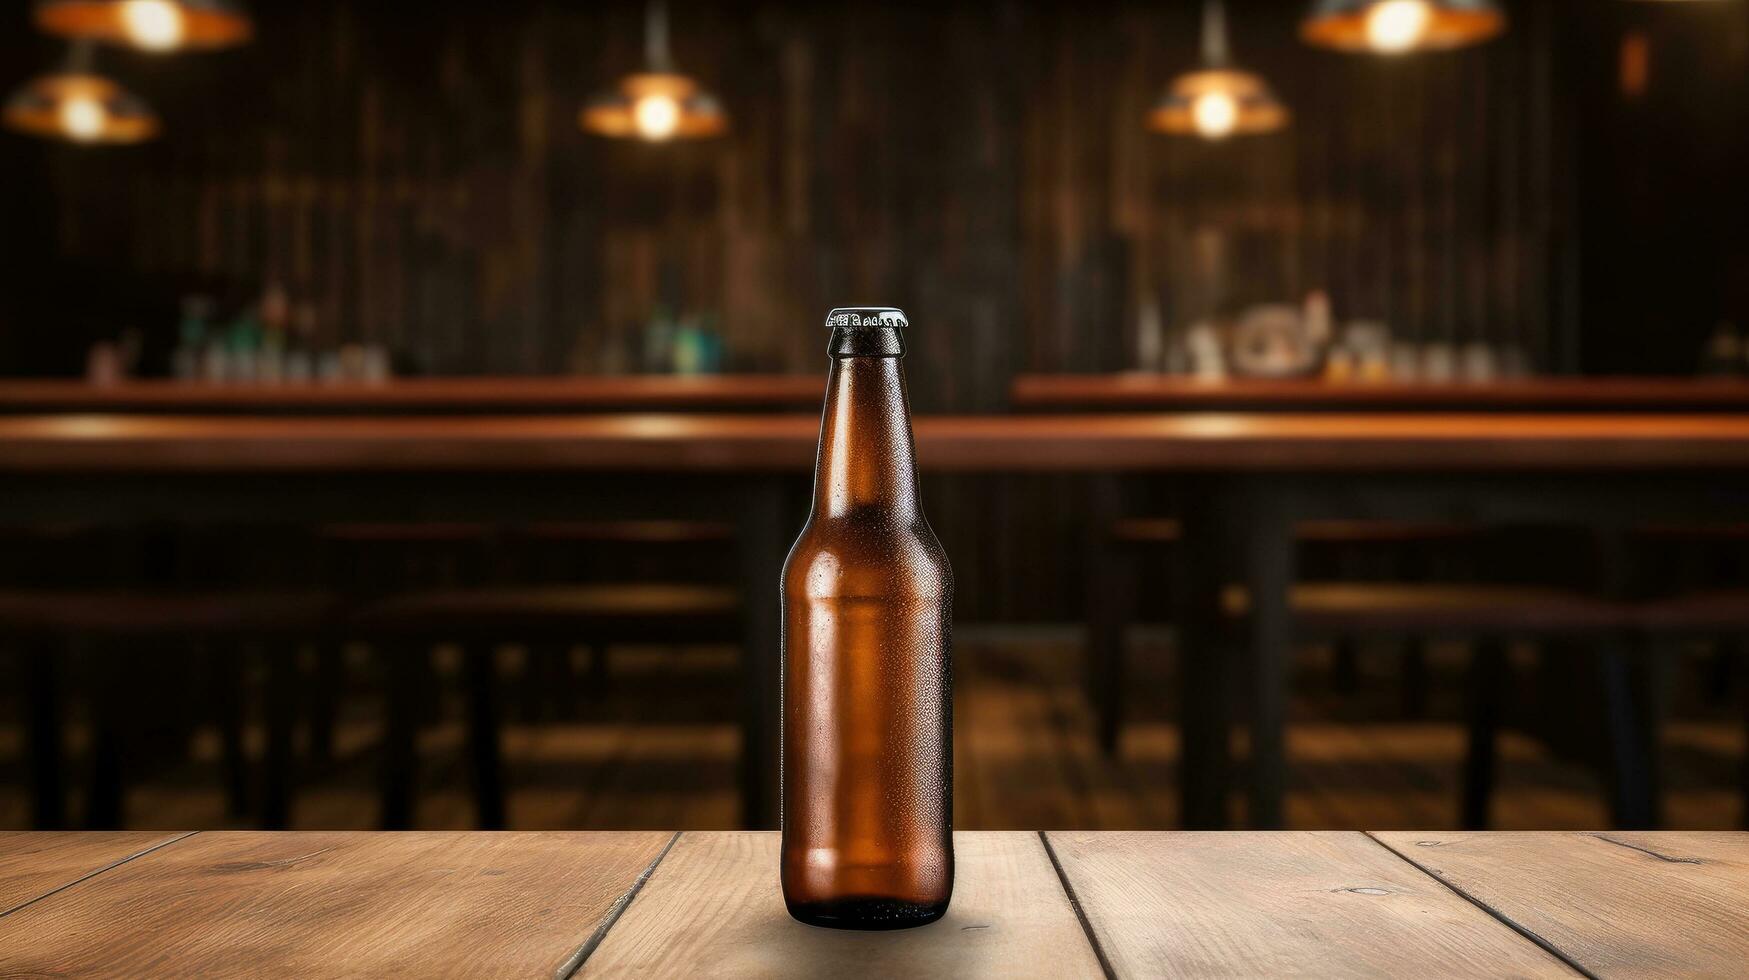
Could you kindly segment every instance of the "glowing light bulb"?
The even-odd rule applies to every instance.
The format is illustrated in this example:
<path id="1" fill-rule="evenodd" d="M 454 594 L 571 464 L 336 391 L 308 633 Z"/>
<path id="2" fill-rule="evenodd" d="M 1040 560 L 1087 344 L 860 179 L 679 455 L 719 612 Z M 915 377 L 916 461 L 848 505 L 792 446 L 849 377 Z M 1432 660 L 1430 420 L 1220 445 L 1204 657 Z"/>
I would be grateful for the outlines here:
<path id="1" fill-rule="evenodd" d="M 1367 44 L 1372 50 L 1382 53 L 1400 53 L 1412 50 L 1419 46 L 1425 36 L 1431 20 L 1432 12 L 1427 0 L 1382 0 L 1371 7 L 1366 14 L 1365 29 Z"/>
<path id="2" fill-rule="evenodd" d="M 180 7 L 170 0 L 126 0 L 121 11 L 124 30 L 129 40 L 137 46 L 148 50 L 163 51 L 175 49 L 182 44 L 186 31 L 185 15 Z"/>
<path id="3" fill-rule="evenodd" d="M 664 140 L 674 135 L 680 122 L 680 105 L 673 97 L 666 95 L 649 95 L 638 99 L 633 106 L 634 125 L 639 135 L 646 140 Z"/>
<path id="4" fill-rule="evenodd" d="M 1198 134 L 1209 139 L 1221 139 L 1231 134 L 1238 124 L 1239 106 L 1236 99 L 1229 92 L 1215 91 L 1199 95 L 1192 104 L 1192 115 L 1193 123 Z"/>
<path id="5" fill-rule="evenodd" d="M 108 121 L 108 112 L 99 100 L 87 96 L 72 96 L 63 101 L 58 110 L 58 119 L 62 130 L 71 139 L 82 142 L 91 142 L 102 136 Z"/>

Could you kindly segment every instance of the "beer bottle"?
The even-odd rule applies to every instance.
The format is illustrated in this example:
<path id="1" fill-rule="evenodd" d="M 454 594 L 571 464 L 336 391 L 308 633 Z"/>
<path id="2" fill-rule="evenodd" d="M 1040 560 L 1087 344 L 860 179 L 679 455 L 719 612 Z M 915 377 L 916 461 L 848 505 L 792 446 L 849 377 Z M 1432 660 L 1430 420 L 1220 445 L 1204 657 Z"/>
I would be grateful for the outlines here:
<path id="1" fill-rule="evenodd" d="M 790 914 L 804 923 L 847 929 L 896 929 L 932 923 L 946 912 L 953 883 L 950 644 L 952 571 L 918 499 L 908 404 L 901 366 L 907 318 L 895 308 L 834 309 L 828 319 L 832 363 L 822 422 L 811 512 L 783 572 L 782 783 L 782 887 Z"/>

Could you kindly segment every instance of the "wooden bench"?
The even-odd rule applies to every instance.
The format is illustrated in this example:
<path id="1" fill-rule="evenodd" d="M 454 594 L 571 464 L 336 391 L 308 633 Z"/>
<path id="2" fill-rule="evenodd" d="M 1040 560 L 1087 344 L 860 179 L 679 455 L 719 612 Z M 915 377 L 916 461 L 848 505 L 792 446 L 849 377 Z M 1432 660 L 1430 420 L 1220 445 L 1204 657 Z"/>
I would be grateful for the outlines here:
<path id="1" fill-rule="evenodd" d="M 428 690 L 429 652 L 437 644 L 452 643 L 462 646 L 467 705 L 467 737 L 478 826 L 488 829 L 501 828 L 505 823 L 495 645 L 509 641 L 531 645 L 585 641 L 600 646 L 618 642 L 682 643 L 733 639 L 740 634 L 740 597 L 735 590 L 707 585 L 646 583 L 559 585 L 428 591 L 364 603 L 347 620 L 348 631 L 384 647 L 390 671 L 382 778 L 382 822 L 388 829 L 404 829 L 412 824 L 417 762 L 415 744 L 422 692 Z"/>
<path id="2" fill-rule="evenodd" d="M 1120 693 L 1109 681 L 1120 673 L 1124 629 L 1134 613 L 1136 572 L 1130 552 L 1135 548 L 1177 545 L 1183 535 L 1180 521 L 1170 517 L 1132 517 L 1113 520 L 1108 538 L 1089 557 L 1087 608 L 1089 647 L 1087 666 L 1088 688 L 1100 720 L 1098 742 L 1107 754 L 1115 750 L 1119 729 L 1113 701 Z M 1444 547 L 1477 539 L 1478 528 L 1461 523 L 1354 520 L 1303 521 L 1295 527 L 1296 543 L 1346 554 L 1353 550 L 1382 551 L 1392 557 L 1410 546 Z M 1417 718 L 1425 712 L 1426 692 L 1425 651 L 1413 646 L 1404 655 L 1404 714 Z M 1335 645 L 1333 680 L 1338 689 L 1348 690 L 1356 686 L 1357 658 L 1348 636 L 1334 635 Z M 1346 579 L 1383 571 L 1377 564 L 1339 562 L 1329 571 L 1338 571 Z M 1173 562 L 1173 580 L 1167 584 L 1168 591 L 1178 589 L 1183 571 Z"/>
<path id="3" fill-rule="evenodd" d="M 244 786 L 240 647 L 259 643 L 268 659 L 267 703 L 268 729 L 261 822 L 269 828 L 284 825 L 291 776 L 297 642 L 322 635 L 334 621 L 339 603 L 323 593 L 245 593 L 155 594 L 129 591 L 11 590 L 0 592 L 0 634 L 24 650 L 34 823 L 45 828 L 65 826 L 63 680 L 68 654 L 86 648 L 98 656 L 93 696 L 92 786 L 85 823 L 96 829 L 122 825 L 132 721 L 141 715 L 140 694 L 154 689 L 133 686 L 133 680 L 164 669 L 150 657 L 159 644 L 210 644 L 219 647 L 205 660 L 218 698 L 227 794 L 234 812 L 243 810 Z"/>
<path id="4" fill-rule="evenodd" d="M 1464 827 L 1486 827 L 1496 767 L 1495 745 L 1499 728 L 1507 642 L 1522 637 L 1584 636 L 1594 638 L 1601 653 L 1598 661 L 1605 694 L 1612 780 L 1611 806 L 1619 826 L 1649 826 L 1656 822 L 1655 768 L 1651 750 L 1649 702 L 1633 679 L 1643 660 L 1633 655 L 1631 638 L 1640 621 L 1634 606 L 1560 589 L 1510 586 L 1336 582 L 1303 583 L 1292 588 L 1290 600 L 1297 636 L 1391 635 L 1407 639 L 1449 638 L 1474 641 L 1477 646 L 1467 697 L 1468 742 L 1459 808 Z M 1103 740 L 1114 747 L 1122 724 L 1123 658 L 1121 646 L 1096 652 L 1096 710 Z M 1222 613 L 1232 620 L 1244 617 L 1250 604 L 1242 590 L 1232 586 L 1222 593 Z"/>

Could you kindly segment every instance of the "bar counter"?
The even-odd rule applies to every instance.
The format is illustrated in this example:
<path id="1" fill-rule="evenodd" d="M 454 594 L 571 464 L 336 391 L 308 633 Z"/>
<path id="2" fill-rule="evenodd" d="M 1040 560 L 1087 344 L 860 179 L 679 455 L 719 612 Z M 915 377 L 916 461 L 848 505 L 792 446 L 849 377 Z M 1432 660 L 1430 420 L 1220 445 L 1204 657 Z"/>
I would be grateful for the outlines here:
<path id="1" fill-rule="evenodd" d="M 1197 414 L 919 417 L 914 424 L 919 464 L 929 469 L 1006 471 L 1471 469 L 1728 468 L 1749 465 L 1749 415 L 1623 414 Z M 817 415 L 613 413 L 587 416 L 339 417 L 206 416 L 77 414 L 0 417 L 0 472 L 173 471 L 638 470 L 796 470 L 811 467 L 819 429 Z"/>
<path id="2" fill-rule="evenodd" d="M 1458 381 L 1329 381 L 1318 379 L 1210 379 L 1149 373 L 1019 375 L 1010 386 L 1013 406 L 1030 411 L 1094 410 L 1107 411 L 1387 411 L 1620 411 L 1657 412 L 1741 411 L 1749 407 L 1749 381 L 1736 378 L 1629 377 L 1570 377 L 1548 376 L 1478 382 Z"/>
<path id="3" fill-rule="evenodd" d="M 630 832 L 485 834 L 249 833 L 0 834 L 0 971 L 7 975 L 290 976 L 903 976 L 907 977 L 1294 976 L 1720 976 L 1737 974 L 1749 959 L 1749 835 L 1593 833 L 963 833 L 956 835 L 957 881 L 951 910 L 937 924 L 901 932 L 835 932 L 789 920 L 778 889 L 776 834 Z"/>
<path id="4" fill-rule="evenodd" d="M 212 414 L 407 413 L 528 413 L 549 412 L 796 409 L 820 404 L 824 394 L 824 375 L 737 375 L 697 376 L 655 375 L 419 377 L 376 382 L 296 383 L 209 383 L 173 380 L 132 380 L 100 385 L 72 379 L 0 378 L 0 413 L 67 412 L 155 412 Z"/>

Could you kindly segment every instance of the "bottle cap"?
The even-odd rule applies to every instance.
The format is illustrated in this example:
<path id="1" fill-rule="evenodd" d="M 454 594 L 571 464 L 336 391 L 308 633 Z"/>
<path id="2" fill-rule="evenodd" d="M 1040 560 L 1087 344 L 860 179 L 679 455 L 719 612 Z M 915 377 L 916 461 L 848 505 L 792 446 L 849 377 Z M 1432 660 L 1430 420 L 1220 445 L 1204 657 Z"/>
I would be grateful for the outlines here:
<path id="1" fill-rule="evenodd" d="M 825 324 L 828 328 L 855 327 L 873 328 L 877 327 L 898 328 L 908 328 L 908 319 L 902 311 L 896 308 L 884 307 L 853 307 L 833 309 L 828 315 Z"/>

